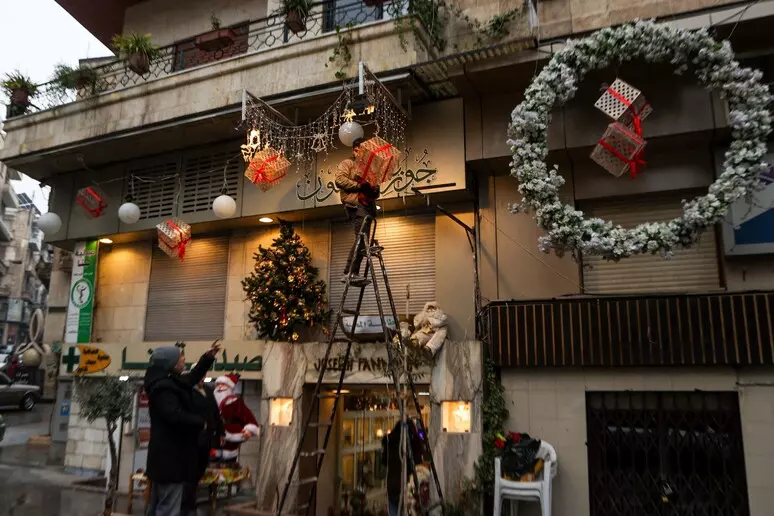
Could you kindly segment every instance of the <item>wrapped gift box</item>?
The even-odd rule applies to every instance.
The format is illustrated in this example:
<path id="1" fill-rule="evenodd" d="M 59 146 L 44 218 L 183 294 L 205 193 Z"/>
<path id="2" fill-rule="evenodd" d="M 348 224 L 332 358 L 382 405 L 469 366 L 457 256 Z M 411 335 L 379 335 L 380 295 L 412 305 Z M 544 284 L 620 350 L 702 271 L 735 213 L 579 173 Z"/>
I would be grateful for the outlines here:
<path id="1" fill-rule="evenodd" d="M 254 184 L 258 185 L 263 191 L 265 191 L 276 185 L 286 174 L 291 164 L 282 154 L 269 146 L 263 150 L 256 152 L 245 172 L 245 176 Z"/>
<path id="2" fill-rule="evenodd" d="M 98 186 L 89 186 L 79 190 L 76 195 L 76 201 L 85 211 L 89 218 L 95 218 L 100 217 L 108 206 L 104 192 Z"/>
<path id="3" fill-rule="evenodd" d="M 634 129 L 637 134 L 641 136 L 640 121 L 645 119 L 652 111 L 651 107 L 647 102 L 643 94 L 637 89 L 620 79 L 616 79 L 612 85 L 608 87 L 596 102 L 595 106 L 610 117 L 619 123 Z"/>
<path id="4" fill-rule="evenodd" d="M 191 240 L 191 229 L 190 225 L 176 218 L 172 218 L 157 225 L 158 243 L 161 250 L 171 257 L 177 257 L 182 261 L 184 258 L 186 246 Z"/>
<path id="5" fill-rule="evenodd" d="M 634 178 L 637 172 L 637 167 L 646 164 L 641 158 L 646 141 L 625 126 L 619 123 L 611 123 L 607 128 L 604 134 L 595 147 L 591 154 L 591 159 L 615 176 L 619 177 L 629 171 Z"/>
<path id="6" fill-rule="evenodd" d="M 374 136 L 360 145 L 356 159 L 360 177 L 374 187 L 378 186 L 391 179 L 397 171 L 402 153 L 396 148 L 378 136 Z"/>

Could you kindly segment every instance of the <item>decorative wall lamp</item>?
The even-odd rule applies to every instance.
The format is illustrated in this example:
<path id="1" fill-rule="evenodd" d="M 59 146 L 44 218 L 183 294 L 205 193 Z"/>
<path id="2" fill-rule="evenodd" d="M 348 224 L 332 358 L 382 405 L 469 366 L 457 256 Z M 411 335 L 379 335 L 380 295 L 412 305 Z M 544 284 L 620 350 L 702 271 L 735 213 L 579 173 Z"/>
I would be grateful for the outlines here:
<path id="1" fill-rule="evenodd" d="M 471 403 L 468 401 L 442 401 L 442 427 L 444 432 L 453 433 L 469 433 L 471 429 Z"/>
<path id="2" fill-rule="evenodd" d="M 293 410 L 293 398 L 272 398 L 270 401 L 270 426 L 290 426 L 292 422 Z"/>

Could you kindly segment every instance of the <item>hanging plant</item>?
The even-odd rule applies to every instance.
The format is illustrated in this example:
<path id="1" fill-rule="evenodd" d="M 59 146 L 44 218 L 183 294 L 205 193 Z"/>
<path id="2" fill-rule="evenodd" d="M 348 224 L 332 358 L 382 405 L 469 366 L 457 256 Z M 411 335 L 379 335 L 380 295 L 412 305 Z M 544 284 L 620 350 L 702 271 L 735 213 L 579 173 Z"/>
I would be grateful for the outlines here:
<path id="1" fill-rule="evenodd" d="M 767 152 L 767 138 L 771 129 L 768 107 L 771 97 L 759 71 L 741 67 L 735 59 L 730 43 L 715 41 L 706 30 L 688 31 L 649 21 L 640 21 L 615 28 L 603 29 L 583 39 L 568 41 L 565 47 L 556 53 L 526 91 L 524 101 L 513 111 L 508 131 L 510 148 L 513 153 L 511 174 L 518 179 L 523 202 L 512 207 L 512 212 L 523 208 L 533 210 L 538 224 L 547 233 L 538 240 L 542 251 L 553 249 L 560 255 L 567 251 L 577 254 L 599 255 L 611 261 L 639 254 L 661 253 L 668 258 L 676 249 L 691 247 L 704 231 L 723 221 L 730 206 L 738 199 L 751 195 L 760 185 L 759 175 L 769 167 L 764 159 Z M 582 212 L 562 202 L 558 191 L 565 182 L 556 165 L 550 169 L 546 165 L 548 129 L 552 112 L 573 97 L 580 82 L 588 72 L 637 58 L 653 63 L 668 62 L 675 66 L 675 74 L 692 69 L 701 84 L 710 90 L 717 91 L 728 101 L 732 141 L 726 154 L 722 174 L 709 188 L 708 194 L 683 204 L 683 215 L 667 222 L 646 223 L 629 230 L 598 218 L 585 218 Z"/>
<path id="2" fill-rule="evenodd" d="M 76 68 L 63 64 L 57 64 L 54 73 L 52 80 L 60 90 L 74 90 L 80 92 L 84 92 L 90 95 L 94 95 L 100 92 L 104 89 L 97 70 L 82 63 Z"/>
<path id="3" fill-rule="evenodd" d="M 498 435 L 503 433 L 509 413 L 506 407 L 504 388 L 498 376 L 493 362 L 487 358 L 484 369 L 484 400 L 482 406 L 483 428 L 483 447 L 482 454 L 477 461 L 474 467 L 475 475 L 475 490 L 482 495 L 491 497 L 494 487 L 494 459 L 500 454 L 495 444 Z"/>
<path id="4" fill-rule="evenodd" d="M 131 70 L 139 75 L 146 75 L 150 70 L 150 66 L 154 61 L 160 57 L 161 53 L 160 49 L 152 43 L 150 34 L 142 35 L 133 32 L 126 35 L 114 35 L 112 42 L 113 49 L 118 52 L 129 68 Z"/>
<path id="5" fill-rule="evenodd" d="M 346 70 L 352 62 L 352 54 L 350 50 L 350 46 L 354 40 L 349 30 L 355 26 L 355 22 L 351 21 L 345 25 L 346 30 L 342 30 L 342 27 L 338 25 L 334 28 L 338 39 L 338 44 L 333 50 L 331 55 L 325 65 L 327 67 L 330 65 L 338 66 L 334 75 L 337 79 L 342 80 L 346 78 Z"/>

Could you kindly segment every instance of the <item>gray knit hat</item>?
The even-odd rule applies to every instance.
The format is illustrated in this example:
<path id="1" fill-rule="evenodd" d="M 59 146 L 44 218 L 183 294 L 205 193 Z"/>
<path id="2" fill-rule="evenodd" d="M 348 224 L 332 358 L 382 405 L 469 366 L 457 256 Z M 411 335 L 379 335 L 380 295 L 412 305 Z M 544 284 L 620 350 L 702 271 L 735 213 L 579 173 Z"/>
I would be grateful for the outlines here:
<path id="1" fill-rule="evenodd" d="M 151 353 L 151 365 L 160 367 L 166 371 L 171 371 L 177 363 L 181 355 L 181 349 L 176 346 L 169 346 L 157 348 Z"/>

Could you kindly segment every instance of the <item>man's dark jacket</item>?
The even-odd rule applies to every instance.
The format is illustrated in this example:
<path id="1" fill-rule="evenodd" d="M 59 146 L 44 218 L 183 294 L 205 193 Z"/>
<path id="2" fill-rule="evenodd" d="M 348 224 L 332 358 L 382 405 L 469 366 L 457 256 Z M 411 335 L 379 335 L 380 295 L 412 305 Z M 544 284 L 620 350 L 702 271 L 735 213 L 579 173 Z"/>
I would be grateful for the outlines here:
<path id="1" fill-rule="evenodd" d="M 201 415 L 205 420 L 207 424 L 207 429 L 205 432 L 206 439 L 200 443 L 199 456 L 199 477 L 203 475 L 209 463 L 211 449 L 220 447 L 220 438 L 225 435 L 224 426 L 216 399 L 212 390 L 205 384 L 202 389 L 204 393 L 194 387 L 193 395 L 194 408 L 197 414 Z"/>
<path id="2" fill-rule="evenodd" d="M 144 387 L 149 400 L 149 410 L 151 421 L 151 437 L 148 450 L 147 475 L 152 481 L 160 484 L 185 482 L 198 483 L 198 459 L 199 441 L 205 429 L 205 419 L 197 414 L 194 406 L 192 389 L 207 373 L 215 359 L 204 354 L 189 374 L 182 376 L 158 366 L 151 365 L 146 372 L 144 380 Z"/>

